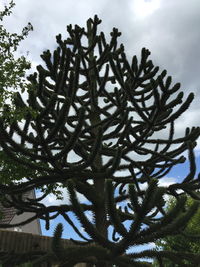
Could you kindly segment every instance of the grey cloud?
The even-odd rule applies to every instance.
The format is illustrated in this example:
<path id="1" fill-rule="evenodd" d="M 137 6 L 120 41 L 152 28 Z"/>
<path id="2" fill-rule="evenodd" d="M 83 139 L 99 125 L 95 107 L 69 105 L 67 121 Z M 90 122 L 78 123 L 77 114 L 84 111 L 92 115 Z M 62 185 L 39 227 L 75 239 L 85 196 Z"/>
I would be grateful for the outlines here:
<path id="1" fill-rule="evenodd" d="M 55 35 L 61 33 L 66 37 L 66 25 L 70 24 L 78 24 L 84 26 L 87 19 L 94 16 L 94 14 L 98 14 L 102 21 L 99 29 L 109 34 L 113 27 L 117 27 L 123 33 L 119 41 L 125 44 L 127 53 L 130 57 L 135 54 L 140 55 L 140 51 L 142 47 L 147 47 L 152 52 L 151 57 L 156 65 L 168 70 L 168 74 L 172 75 L 174 82 L 182 82 L 182 90 L 186 92 L 186 96 L 190 91 L 195 91 L 196 97 L 191 109 L 191 114 L 197 117 L 194 120 L 196 125 L 200 124 L 198 114 L 200 111 L 199 99 L 200 95 L 200 48 L 199 50 L 200 36 L 199 26 L 200 24 L 200 0 L 160 0 L 160 6 L 151 14 L 145 17 L 141 18 L 135 15 L 133 7 L 138 1 L 150 3 L 156 0 L 150 0 L 146 1 L 142 0 L 109 0 L 111 1 L 101 0 L 96 1 L 90 0 L 80 0 L 76 1 L 68 0 L 60 0 L 56 2 L 53 0 L 42 0 L 38 1 L 30 0 L 18 0 L 14 11 L 14 15 L 7 20 L 8 27 L 13 30 L 17 30 L 29 21 L 33 24 L 34 30 L 23 44 L 21 49 L 24 51 L 30 51 L 30 58 L 36 63 L 40 63 L 40 55 L 44 49 L 52 49 L 56 47 Z M 181 120 L 187 123 L 189 120 L 181 119 Z"/>

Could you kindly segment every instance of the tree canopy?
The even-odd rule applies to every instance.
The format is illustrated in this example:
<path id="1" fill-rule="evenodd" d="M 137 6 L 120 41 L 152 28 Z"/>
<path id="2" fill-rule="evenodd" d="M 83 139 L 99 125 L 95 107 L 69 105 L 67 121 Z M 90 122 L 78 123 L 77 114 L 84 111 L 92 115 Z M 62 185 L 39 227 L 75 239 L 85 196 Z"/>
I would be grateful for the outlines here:
<path id="1" fill-rule="evenodd" d="M 148 244 L 166 236 L 174 234 L 185 226 L 198 209 L 199 204 L 196 200 L 190 207 L 186 205 L 186 193 L 199 200 L 197 192 L 200 186 L 193 151 L 200 133 L 199 127 L 187 128 L 181 138 L 175 135 L 175 122 L 189 107 L 194 97 L 192 92 L 183 100 L 184 94 L 180 89 L 180 83 L 172 85 L 172 79 L 164 69 L 161 73 L 149 58 L 149 49 L 143 48 L 139 60 L 135 55 L 130 61 L 126 55 L 124 45 L 118 45 L 118 37 L 122 34 L 114 27 L 111 36 L 108 42 L 104 33 L 97 30 L 101 20 L 96 16 L 88 21 L 86 28 L 71 25 L 67 27 L 68 38 L 64 40 L 60 34 L 56 38 L 58 47 L 51 53 L 48 49 L 41 56 L 45 64 L 37 66 L 37 71 L 28 77 L 29 83 L 28 99 L 26 102 L 20 93 L 15 94 L 14 106 L 35 111 L 26 113 L 23 125 L 14 120 L 9 123 L 2 115 L 0 119 L 0 146 L 9 157 L 18 164 L 35 171 L 35 175 L 27 175 L 27 180 L 20 183 L 0 184 L 0 193 L 4 196 L 2 203 L 8 206 L 13 206 L 21 213 L 30 211 L 33 215 L 29 220 L 13 225 L 0 225 L 5 228 L 27 223 L 37 218 L 44 220 L 46 229 L 49 229 L 51 221 L 60 215 L 65 219 L 66 225 L 70 225 L 78 236 L 77 240 L 71 239 L 72 245 L 64 249 L 59 243 L 63 228 L 60 223 L 56 229 L 52 249 L 62 266 L 72 266 L 79 262 L 83 262 L 97 266 L 151 266 L 147 259 L 157 258 L 161 267 L 163 257 L 181 265 L 186 257 L 195 265 L 199 260 L 199 255 L 192 253 L 178 253 L 174 251 L 160 251 L 144 249 L 140 252 L 132 252 L 128 249 Z M 35 200 L 21 198 L 22 194 L 34 188 L 52 188 L 59 184 L 67 190 L 71 204 L 46 206 L 41 202 L 47 195 L 48 191 Z M 182 154 L 188 150 L 190 166 L 189 173 L 178 182 L 166 187 L 159 184 L 175 165 L 184 163 L 185 158 Z M 168 212 L 164 210 L 166 195 L 174 196 L 176 200 L 175 207 Z M 53 254 L 48 254 L 37 260 L 33 254 L 32 259 L 36 263 L 42 262 Z M 82 201 L 77 197 L 77 193 L 83 194 L 87 201 Z M 72 212 L 78 220 L 77 224 L 71 216 Z M 93 215 L 88 217 L 88 212 Z"/>
<path id="2" fill-rule="evenodd" d="M 175 251 L 182 253 L 180 252 L 191 253 L 200 254 L 200 224 L 199 226 L 200 218 L 200 209 L 198 209 L 198 211 L 192 217 L 189 221 L 186 226 L 182 231 L 178 230 L 178 234 L 176 235 L 168 236 L 159 240 L 155 242 L 156 246 L 156 248 L 160 250 Z M 172 198 L 170 198 L 167 204 L 166 210 L 169 212 L 170 210 L 174 208 L 175 204 L 176 201 Z M 194 198 L 193 200 L 190 196 L 185 205 L 190 207 L 194 202 Z M 172 265 L 166 258 L 164 262 L 164 266 L 177 266 L 176 264 Z M 186 259 L 184 263 L 188 266 L 194 266 L 192 265 L 194 264 L 187 260 Z"/>
<path id="3" fill-rule="evenodd" d="M 0 21 L 2 22 L 0 25 L 0 114 L 5 117 L 8 121 L 15 120 L 20 121 L 23 117 L 27 110 L 20 107 L 16 108 L 14 104 L 14 98 L 17 91 L 23 93 L 28 90 L 28 85 L 26 79 L 26 71 L 30 69 L 31 64 L 27 60 L 25 56 L 18 56 L 17 54 L 20 43 L 26 38 L 29 33 L 33 28 L 30 23 L 25 27 L 23 29 L 21 34 L 15 33 L 11 33 L 4 27 L 3 23 L 6 18 L 10 16 L 15 5 L 12 0 L 0 13 Z M 15 180 L 21 180 L 28 172 L 30 175 L 30 169 L 21 167 L 21 168 L 6 155 L 1 148 L 0 155 L 0 163 L 1 169 L 0 178 L 1 182 L 7 182 Z"/>
<path id="4" fill-rule="evenodd" d="M 2 21 L 12 13 L 12 9 L 15 5 L 13 1 L 11 1 L 8 6 L 4 6 L 4 10 L 0 11 L 0 20 L 2 23 L 0 26 L 0 86 L 0 109 L 1 113 L 4 112 L 4 116 L 7 110 L 4 107 L 6 103 L 8 108 L 9 105 L 9 113 L 6 115 L 10 117 L 13 116 L 17 117 L 17 113 L 14 109 L 14 105 L 12 105 L 14 94 L 18 91 L 24 92 L 27 88 L 27 82 L 26 84 L 25 74 L 28 69 L 30 69 L 30 62 L 28 62 L 24 56 L 17 57 L 16 53 L 21 41 L 25 39 L 30 31 L 34 29 L 30 23 L 25 27 L 23 29 L 21 34 L 13 33 L 8 32 L 4 26 Z"/>

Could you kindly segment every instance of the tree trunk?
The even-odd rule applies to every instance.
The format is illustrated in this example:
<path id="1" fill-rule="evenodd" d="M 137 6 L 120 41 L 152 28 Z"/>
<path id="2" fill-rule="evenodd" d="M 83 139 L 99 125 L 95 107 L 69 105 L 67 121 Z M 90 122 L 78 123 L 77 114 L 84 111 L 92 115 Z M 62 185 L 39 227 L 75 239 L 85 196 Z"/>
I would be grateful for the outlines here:
<path id="1" fill-rule="evenodd" d="M 101 235 L 105 237 L 105 239 L 108 239 L 108 235 L 107 216 L 105 202 L 105 179 L 96 179 L 96 177 L 94 177 L 94 188 L 96 192 L 96 195 L 99 196 L 100 201 L 98 203 L 94 210 L 96 228 Z M 89 68 L 91 68 L 89 72 L 90 79 L 92 88 L 88 88 L 89 90 L 93 90 L 94 95 L 97 92 L 97 81 L 94 69 L 92 69 L 93 62 L 94 58 L 94 51 L 92 50 L 89 54 L 90 63 L 89 64 Z M 97 123 L 101 122 L 100 114 L 99 114 L 95 108 L 95 107 L 92 102 L 91 105 L 91 114 L 90 121 L 91 125 L 97 124 Z M 92 45 L 93 41 L 93 37 L 92 26 L 90 21 L 89 20 L 87 25 L 88 29 L 88 43 L 89 47 Z M 97 155 L 94 161 L 94 165 L 100 170 L 102 167 L 102 158 L 100 154 L 97 154 Z M 104 261 L 103 260 L 94 265 L 97 267 L 108 267 L 112 266 Z M 94 136 L 96 137 L 98 133 L 98 130 L 96 126 L 93 131 Z M 98 107 L 98 102 L 96 104 Z M 95 95 L 94 97 L 96 100 Z"/>

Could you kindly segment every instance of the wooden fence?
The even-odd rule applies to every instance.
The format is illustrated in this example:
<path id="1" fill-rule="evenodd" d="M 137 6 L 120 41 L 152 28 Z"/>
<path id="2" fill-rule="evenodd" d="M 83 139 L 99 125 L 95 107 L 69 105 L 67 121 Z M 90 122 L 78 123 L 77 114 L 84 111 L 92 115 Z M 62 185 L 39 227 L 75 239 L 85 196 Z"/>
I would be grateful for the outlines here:
<path id="1" fill-rule="evenodd" d="M 47 252 L 51 250 L 51 247 L 52 237 L 36 235 L 28 233 L 11 231 L 5 230 L 0 230 L 0 252 L 8 252 L 21 253 L 37 251 L 43 251 Z M 62 242 L 64 246 L 70 245 L 71 243 L 70 241 L 66 239 L 62 239 L 61 243 Z M 86 264 L 82 263 L 75 265 L 75 267 L 86 267 Z M 51 266 L 57 266 L 55 265 L 57 264 L 53 265 Z"/>

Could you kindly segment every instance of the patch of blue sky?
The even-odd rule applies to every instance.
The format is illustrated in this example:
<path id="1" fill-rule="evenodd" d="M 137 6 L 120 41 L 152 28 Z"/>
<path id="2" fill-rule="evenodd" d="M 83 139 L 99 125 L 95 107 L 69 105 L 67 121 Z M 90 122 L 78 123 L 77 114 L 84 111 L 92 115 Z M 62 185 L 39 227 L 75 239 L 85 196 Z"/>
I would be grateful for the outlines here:
<path id="1" fill-rule="evenodd" d="M 178 164 L 172 168 L 172 169 L 167 175 L 167 176 L 161 179 L 160 182 L 161 185 L 166 186 L 169 184 L 173 183 L 180 182 L 188 175 L 190 168 L 189 160 L 187 158 L 186 160 L 183 164 Z M 45 235 L 49 236 L 53 236 L 53 233 L 55 228 L 58 223 L 62 223 L 64 227 L 62 238 L 70 239 L 71 238 L 77 240 L 81 240 L 78 234 L 76 234 L 72 227 L 69 225 L 61 215 L 60 215 L 50 223 L 50 229 L 48 230 L 45 229 L 45 225 L 44 221 L 41 221 L 42 234 Z M 129 253 L 133 253 L 141 252 L 141 251 L 155 248 L 155 244 L 151 241 L 150 243 L 142 245 L 132 246 L 125 252 Z M 79 229 L 82 234 L 87 238 L 89 237 L 81 225 L 78 221 L 75 215 L 71 212 L 70 213 L 70 217 L 73 222 L 75 222 L 76 225 Z M 200 172 L 200 153 L 195 153 L 196 155 L 196 173 L 195 177 L 197 177 Z M 111 225 L 108 230 L 109 232 L 109 240 L 112 240 L 112 236 L 113 228 Z M 131 224 L 131 223 L 130 219 L 124 223 L 124 225 L 128 230 Z M 120 205 L 123 209 L 125 207 L 126 203 L 124 203 Z M 91 214 L 87 214 L 88 218 L 91 218 Z M 89 204 L 89 202 L 87 201 L 83 203 L 85 203 Z M 149 259 L 144 259 L 150 261 L 152 261 Z M 115 235 L 119 237 L 121 236 L 119 235 Z M 119 239 L 118 243 L 121 240 Z"/>

